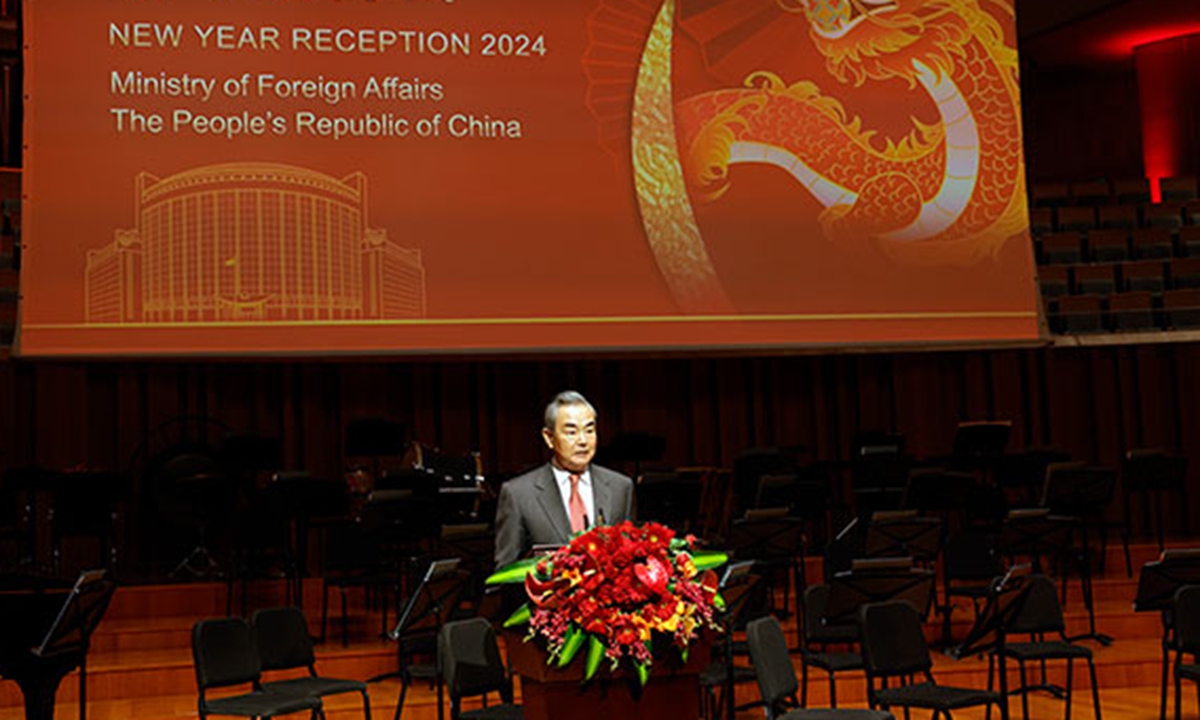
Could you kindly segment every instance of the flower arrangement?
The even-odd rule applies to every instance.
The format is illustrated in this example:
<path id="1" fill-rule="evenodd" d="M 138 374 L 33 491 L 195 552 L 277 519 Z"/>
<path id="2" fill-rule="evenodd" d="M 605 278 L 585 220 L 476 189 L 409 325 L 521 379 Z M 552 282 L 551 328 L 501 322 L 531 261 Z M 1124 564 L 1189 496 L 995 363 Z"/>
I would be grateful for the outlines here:
<path id="1" fill-rule="evenodd" d="M 632 661 L 642 684 L 646 682 L 652 662 L 651 644 L 656 634 L 668 637 L 686 661 L 688 648 L 702 628 L 718 629 L 714 614 L 723 606 L 714 569 L 728 561 L 724 553 L 696 551 L 694 537 L 677 538 L 672 530 L 656 522 L 638 526 L 626 521 L 618 525 L 594 528 L 574 536 L 568 544 L 546 556 L 521 560 L 498 571 L 486 581 L 490 584 L 523 582 L 529 600 L 505 622 L 505 627 L 529 624 L 529 639 L 540 637 L 546 641 L 550 660 L 565 668 L 586 646 L 585 682 L 593 677 L 604 657 L 616 668 L 624 657 Z"/>

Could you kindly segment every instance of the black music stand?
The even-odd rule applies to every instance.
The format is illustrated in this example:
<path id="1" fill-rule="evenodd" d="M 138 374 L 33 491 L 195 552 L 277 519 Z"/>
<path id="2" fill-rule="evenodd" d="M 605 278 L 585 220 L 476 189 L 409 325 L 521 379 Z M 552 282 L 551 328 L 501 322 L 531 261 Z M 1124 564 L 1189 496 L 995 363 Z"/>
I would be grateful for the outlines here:
<path id="1" fill-rule="evenodd" d="M 793 611 L 799 618 L 802 613 L 802 597 L 806 582 L 804 574 L 804 538 L 805 523 L 801 518 L 789 516 L 786 507 L 746 510 L 745 518 L 732 522 L 728 543 L 732 555 L 739 559 L 757 560 L 763 568 L 764 573 L 770 572 L 773 588 L 774 570 L 784 569 L 784 606 L 781 614 L 785 616 Z M 792 580 L 796 585 L 794 610 L 788 609 Z"/>
<path id="2" fill-rule="evenodd" d="M 1088 532 L 1089 520 L 1095 516 L 1103 523 L 1102 510 L 1112 498 L 1115 490 L 1116 474 L 1107 468 L 1080 466 L 1057 471 L 1048 470 L 1041 504 L 1053 513 L 1068 517 L 1080 531 L 1080 544 L 1075 558 L 1079 567 L 1082 595 L 1089 618 L 1089 633 L 1068 638 L 1069 641 L 1092 638 L 1104 646 L 1112 645 L 1112 637 L 1096 632 L 1093 589 L 1092 582 L 1090 537 Z M 1128 547 L 1126 557 L 1128 563 Z"/>
<path id="3" fill-rule="evenodd" d="M 939 517 L 920 516 L 916 510 L 875 512 L 867 529 L 865 553 L 867 558 L 900 557 L 911 557 L 916 563 L 933 563 L 942 548 L 944 524 Z"/>
<path id="4" fill-rule="evenodd" d="M 989 593 L 986 605 L 962 644 L 951 649 L 947 654 L 957 660 L 974 655 L 989 653 L 988 690 L 992 690 L 993 675 L 998 671 L 1001 714 L 1004 720 L 1008 719 L 1008 688 L 1004 648 L 1007 629 L 1021 611 L 1030 588 L 1027 581 L 1031 566 L 1026 564 L 1010 568 L 1004 576 L 996 581 Z"/>
<path id="5" fill-rule="evenodd" d="M 901 505 L 901 509 L 916 510 L 940 515 L 949 529 L 951 515 L 964 513 L 976 483 L 974 475 L 940 468 L 931 468 L 911 472 L 905 487 Z"/>
<path id="6" fill-rule="evenodd" d="M 727 711 L 727 720 L 735 720 L 737 709 L 734 694 L 735 681 L 733 623 L 742 612 L 745 604 L 749 599 L 749 592 L 753 586 L 756 578 L 750 573 L 756 561 L 751 560 L 728 564 L 722 574 L 718 587 L 726 606 L 722 616 L 726 623 L 724 649 L 725 677 L 725 704 Z"/>
<path id="7" fill-rule="evenodd" d="M 1082 526 L 1077 518 L 1051 514 L 1050 508 L 1031 508 L 1010 511 L 1001 527 L 1000 543 L 1002 550 L 1008 557 L 1025 556 L 1029 558 L 1036 573 L 1042 573 L 1041 560 L 1043 556 L 1061 556 L 1072 549 L 1072 535 L 1075 528 Z M 1088 632 L 1067 638 L 1068 641 L 1091 639 L 1106 647 L 1112 644 L 1113 638 L 1097 631 L 1089 548 L 1086 530 L 1082 530 L 1082 549 L 1077 552 L 1075 559 L 1079 567 L 1082 594 L 1089 625 Z M 1064 599 L 1066 582 L 1064 578 Z"/>
<path id="8" fill-rule="evenodd" d="M 1009 511 L 1001 525 L 999 540 L 1000 551 L 1010 559 L 1019 556 L 1028 558 L 1035 573 L 1043 574 L 1041 559 L 1045 556 L 1056 557 L 1062 555 L 1064 548 L 1068 547 L 1074 527 L 1072 518 L 1051 514 L 1049 508 L 1023 508 Z"/>
<path id="9" fill-rule="evenodd" d="M 1160 720 L 1165 720 L 1167 699 L 1169 652 L 1172 642 L 1173 620 L 1172 615 L 1174 596 L 1178 589 L 1186 585 L 1200 584 L 1200 548 L 1163 550 L 1158 561 L 1144 564 L 1140 573 L 1137 594 L 1134 601 L 1134 612 L 1159 611 L 1163 626 L 1162 647 L 1162 670 L 1160 704 Z"/>
<path id="10" fill-rule="evenodd" d="M 115 584 L 106 579 L 107 570 L 99 569 L 82 572 L 64 602 L 56 617 L 37 646 L 31 650 L 37 660 L 25 667 L 25 672 L 11 678 L 20 685 L 24 698 L 26 717 L 30 720 L 53 720 L 56 691 L 64 676 L 77 665 L 79 669 L 79 720 L 86 720 L 86 684 L 87 672 L 86 659 L 91 636 L 105 613 L 115 590 Z"/>
<path id="11" fill-rule="evenodd" d="M 935 574 L 932 570 L 912 567 L 912 558 L 888 558 L 884 559 L 862 559 L 853 561 L 851 570 L 835 574 L 832 579 L 826 614 L 822 621 L 827 624 L 840 625 L 857 624 L 859 611 L 863 605 L 894 600 L 904 600 L 914 607 L 922 618 L 927 617 L 933 599 L 935 580 Z"/>
<path id="12" fill-rule="evenodd" d="M 399 670 L 371 678 L 368 683 L 399 676 L 401 688 L 394 720 L 399 720 L 409 686 L 414 679 L 435 680 L 437 691 L 439 720 L 444 717 L 443 698 L 443 680 L 436 661 L 432 664 L 413 665 L 408 663 L 408 656 L 423 648 L 419 641 L 423 640 L 436 652 L 436 636 L 458 606 L 466 578 L 458 568 L 460 561 L 457 557 L 432 561 L 416 590 L 409 599 L 400 615 L 396 626 L 388 635 L 398 643 Z M 405 640 L 418 644 L 417 648 L 405 648 Z"/>
<path id="13" fill-rule="evenodd" d="M 995 651 L 1003 663 L 1003 648 L 1007 629 L 1019 614 L 1028 591 L 1027 579 L 1032 568 L 1028 563 L 1010 567 L 1004 576 L 996 579 L 990 589 L 986 605 L 962 643 L 947 651 L 948 656 L 958 659 Z M 1004 668 L 1001 664 L 1001 682 L 1004 683 Z"/>

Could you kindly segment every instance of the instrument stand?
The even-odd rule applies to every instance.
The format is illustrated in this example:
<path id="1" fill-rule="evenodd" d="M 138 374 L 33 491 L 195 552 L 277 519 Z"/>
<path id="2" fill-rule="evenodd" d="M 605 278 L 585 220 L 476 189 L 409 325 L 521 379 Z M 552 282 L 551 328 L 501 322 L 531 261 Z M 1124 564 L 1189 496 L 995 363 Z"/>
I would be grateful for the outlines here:
<path id="1" fill-rule="evenodd" d="M 1160 613 L 1163 630 L 1161 642 L 1162 664 L 1160 704 L 1160 720 L 1166 720 L 1169 665 L 1169 653 L 1173 640 L 1173 609 L 1174 595 L 1179 588 L 1186 585 L 1200 584 L 1200 549 L 1164 550 L 1158 561 L 1144 564 L 1140 573 L 1137 593 L 1134 603 L 1134 612 L 1156 611 Z"/>
<path id="2" fill-rule="evenodd" d="M 182 559 L 167 576 L 173 579 L 185 572 L 196 578 L 210 577 L 219 579 L 224 576 L 221 567 L 207 547 L 205 537 L 205 528 L 200 528 L 198 544 Z"/>
<path id="3" fill-rule="evenodd" d="M 9 676 L 18 683 L 24 696 L 25 716 L 28 720 L 53 720 L 57 689 L 63 678 L 75 667 L 79 667 L 79 719 L 86 720 L 86 658 L 91 636 L 106 611 L 115 590 L 115 584 L 106 579 L 106 570 L 94 570 L 82 572 L 54 620 L 38 645 L 31 650 L 36 660 L 15 677 Z"/>
<path id="4" fill-rule="evenodd" d="M 724 615 L 725 627 L 724 657 L 725 669 L 725 680 L 724 703 L 727 720 L 735 720 L 737 709 L 735 698 L 735 677 L 733 643 L 734 625 L 742 613 L 749 598 L 748 592 L 758 579 L 750 573 L 756 561 L 745 561 L 728 565 L 723 573 L 719 586 L 719 591 L 726 602 Z"/>
<path id="5" fill-rule="evenodd" d="M 992 691 L 994 673 L 999 675 L 999 694 L 1001 698 L 1001 715 L 1005 720 L 1009 717 L 1007 698 L 1009 694 L 1005 653 L 1006 631 L 1021 610 L 1030 587 L 1026 580 L 1030 570 L 1030 565 L 1020 565 L 1012 568 L 992 586 L 985 606 L 963 643 L 948 651 L 947 655 L 957 660 L 974 655 L 989 654 L 988 690 Z"/>
<path id="6" fill-rule="evenodd" d="M 427 638 L 432 637 L 435 650 L 438 633 L 457 607 L 467 579 L 458 568 L 460 562 L 459 558 L 432 560 L 421 582 L 408 601 L 389 637 L 397 642 L 399 666 L 396 671 L 369 678 L 366 682 L 375 682 L 385 679 L 398 678 L 402 681 L 394 720 L 400 718 L 409 685 L 417 678 L 432 680 L 436 683 L 439 720 L 444 718 L 443 698 L 444 694 L 443 678 L 436 662 L 432 665 L 412 665 L 407 662 L 405 640 L 417 635 Z"/>
<path id="7" fill-rule="evenodd" d="M 1067 638 L 1067 640 L 1073 642 L 1077 640 L 1093 640 L 1105 647 L 1111 646 L 1113 640 L 1112 636 L 1097 632 L 1092 579 L 1091 564 L 1091 555 L 1086 526 L 1082 527 L 1081 534 L 1081 546 L 1075 554 L 1076 559 L 1079 566 L 1081 587 L 1084 605 L 1088 616 L 1088 632 Z"/>
<path id="8" fill-rule="evenodd" d="M 909 602 L 923 618 L 927 617 L 934 597 L 935 573 L 928 569 L 913 568 L 911 558 L 893 558 L 876 560 L 857 560 L 853 562 L 851 570 L 835 574 L 831 581 L 830 594 L 823 622 L 834 625 L 857 624 L 859 611 L 863 605 L 897 599 Z"/>

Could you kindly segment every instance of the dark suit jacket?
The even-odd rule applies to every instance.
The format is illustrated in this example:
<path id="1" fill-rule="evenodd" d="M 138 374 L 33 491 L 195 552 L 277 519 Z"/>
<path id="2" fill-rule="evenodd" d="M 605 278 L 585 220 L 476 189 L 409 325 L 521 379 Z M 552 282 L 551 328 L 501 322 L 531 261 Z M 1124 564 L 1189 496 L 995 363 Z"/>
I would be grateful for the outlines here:
<path id="1" fill-rule="evenodd" d="M 565 544 L 570 536 L 570 523 L 550 464 L 546 464 L 506 482 L 501 486 L 496 516 L 496 536 L 495 559 L 497 569 L 509 564 L 523 556 L 535 544 Z M 610 525 L 633 519 L 633 482 L 629 477 L 593 464 L 590 468 L 597 517 L 594 521 Z"/>

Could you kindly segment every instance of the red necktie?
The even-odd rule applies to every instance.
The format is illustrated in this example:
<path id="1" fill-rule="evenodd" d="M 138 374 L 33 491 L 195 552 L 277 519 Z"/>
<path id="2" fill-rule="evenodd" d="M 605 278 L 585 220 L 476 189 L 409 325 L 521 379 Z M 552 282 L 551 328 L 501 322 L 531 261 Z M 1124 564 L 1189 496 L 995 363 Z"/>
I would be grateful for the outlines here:
<path id="1" fill-rule="evenodd" d="M 569 477 L 571 487 L 568 505 L 570 510 L 570 520 L 572 533 L 577 533 L 586 529 L 586 507 L 579 491 L 579 484 L 582 477 L 578 474 L 570 474 Z"/>

